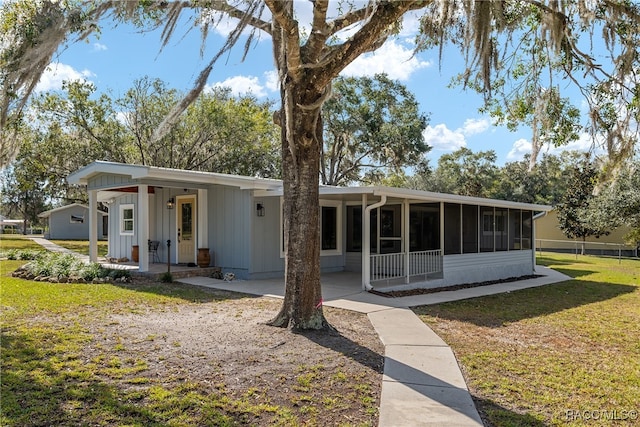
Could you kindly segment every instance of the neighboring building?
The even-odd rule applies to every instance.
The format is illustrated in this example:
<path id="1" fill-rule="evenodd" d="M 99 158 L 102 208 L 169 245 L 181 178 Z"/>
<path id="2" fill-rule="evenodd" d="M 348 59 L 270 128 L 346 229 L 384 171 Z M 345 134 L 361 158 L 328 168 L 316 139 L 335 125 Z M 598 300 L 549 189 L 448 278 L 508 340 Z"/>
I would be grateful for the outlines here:
<path id="1" fill-rule="evenodd" d="M 555 209 L 539 215 L 534 218 L 536 226 L 535 238 L 536 240 L 536 247 L 541 250 L 575 253 L 577 251 L 581 253 L 582 245 L 582 239 L 570 239 L 566 237 L 560 228 L 557 215 L 557 211 Z M 637 245 L 629 245 L 625 243 L 624 236 L 631 232 L 628 226 L 622 226 L 613 230 L 607 235 L 596 237 L 591 236 L 586 238 L 585 243 L 585 253 L 597 255 L 618 255 L 619 253 L 626 256 L 637 256 Z"/>
<path id="2" fill-rule="evenodd" d="M 1 215 L 0 216 L 0 229 L 3 234 L 19 234 L 23 233 L 24 229 L 24 220 L 12 219 L 7 218 Z"/>
<path id="3" fill-rule="evenodd" d="M 551 210 L 546 206 L 385 187 L 322 187 L 320 191 L 321 272 L 361 271 L 363 286 L 435 287 L 532 275 L 535 268 L 533 217 L 536 213 Z M 87 185 L 91 210 L 96 212 L 98 201 L 109 204 L 109 254 L 113 257 L 131 257 L 133 246 L 139 251 L 139 270 L 148 272 L 150 259 L 146 241 L 159 241 L 160 259 L 167 259 L 167 239 L 172 242 L 169 255 L 172 263 L 186 264 L 195 263 L 200 249 L 211 254 L 211 263 L 244 279 L 284 277 L 284 258 L 282 220 L 282 181 L 222 174 L 103 162 L 95 162 L 71 174 L 69 183 Z M 89 221 L 91 259 L 97 259 L 98 223 Z"/>
<path id="4" fill-rule="evenodd" d="M 89 208 L 85 205 L 74 203 L 74 204 L 63 206 L 40 213 L 38 217 L 48 219 L 48 231 L 45 235 L 45 238 L 59 240 L 89 240 Z M 96 209 L 97 221 L 97 238 L 105 238 L 107 235 L 108 213 Z"/>

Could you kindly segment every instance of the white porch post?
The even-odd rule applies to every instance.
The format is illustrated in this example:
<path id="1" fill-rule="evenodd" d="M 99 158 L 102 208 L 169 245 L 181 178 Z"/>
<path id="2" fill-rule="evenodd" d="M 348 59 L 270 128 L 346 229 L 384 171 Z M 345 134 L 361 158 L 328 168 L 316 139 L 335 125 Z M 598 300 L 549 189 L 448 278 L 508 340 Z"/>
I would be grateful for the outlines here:
<path id="1" fill-rule="evenodd" d="M 198 248 L 209 248 L 208 237 L 208 219 L 207 212 L 208 202 L 207 198 L 208 194 L 208 190 L 204 189 L 198 189 L 197 196 L 197 218 L 198 224 L 197 228 L 198 240 Z"/>
<path id="2" fill-rule="evenodd" d="M 367 291 L 372 289 L 370 282 L 371 271 L 370 270 L 371 263 L 370 258 L 370 213 L 372 210 L 384 205 L 387 200 L 387 196 L 382 194 L 380 201 L 368 206 L 366 206 L 366 195 L 363 198 L 364 207 L 365 206 L 367 207 L 363 209 L 364 217 L 364 227 L 363 234 L 364 246 L 362 251 L 363 255 L 363 290 Z M 378 224 L 380 220 L 380 215 L 378 215 Z M 378 253 L 380 253 L 379 244 L 378 245 Z"/>
<path id="3" fill-rule="evenodd" d="M 531 250 L 532 260 L 533 274 L 535 274 L 536 268 L 536 241 L 535 239 L 536 233 L 534 217 L 534 213 L 535 212 L 531 211 Z M 520 235 L 522 241 L 522 230 L 523 226 L 522 215 L 522 209 L 520 213 L 521 217 L 520 225 L 521 223 L 521 230 Z"/>
<path id="4" fill-rule="evenodd" d="M 138 184 L 138 200 L 137 229 L 139 252 L 139 272 L 145 272 L 149 271 L 149 253 L 148 249 L 149 229 L 149 204 L 148 185 L 144 184 Z"/>
<path id="5" fill-rule="evenodd" d="M 370 220 L 366 214 L 365 216 L 367 204 L 367 194 L 362 194 L 362 218 L 361 223 L 363 228 L 361 233 L 362 237 L 362 266 L 361 270 L 362 274 L 362 289 L 366 291 L 370 278 L 370 232 L 368 226 Z"/>
<path id="6" fill-rule="evenodd" d="M 98 220 L 97 203 L 97 190 L 90 190 L 89 193 L 89 260 L 92 262 L 97 262 L 97 224 Z"/>
<path id="7" fill-rule="evenodd" d="M 403 204 L 404 213 L 403 222 L 403 241 L 404 245 L 403 250 L 405 255 L 404 256 L 405 283 L 409 284 L 410 280 L 410 226 L 410 204 L 408 199 L 404 199 Z"/>
<path id="8" fill-rule="evenodd" d="M 444 256 L 445 244 L 445 221 L 444 206 L 444 202 L 440 202 L 440 235 L 440 240 L 441 256 Z"/>

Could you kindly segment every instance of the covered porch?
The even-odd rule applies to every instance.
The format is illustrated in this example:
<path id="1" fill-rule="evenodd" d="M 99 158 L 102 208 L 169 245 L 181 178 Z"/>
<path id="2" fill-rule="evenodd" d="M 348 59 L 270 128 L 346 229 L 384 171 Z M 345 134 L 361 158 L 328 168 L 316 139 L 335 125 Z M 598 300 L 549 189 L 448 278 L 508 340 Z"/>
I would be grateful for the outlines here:
<path id="1" fill-rule="evenodd" d="M 495 280 L 534 274 L 535 260 L 533 212 L 549 210 L 549 206 L 385 187 L 340 188 L 326 187 L 321 189 L 321 249 L 332 249 L 331 245 L 344 248 L 345 270 L 361 272 L 361 289 L 403 289 L 440 287 L 455 284 Z M 344 212 L 332 213 L 327 221 L 325 210 L 331 209 L 331 203 L 324 202 L 334 199 L 341 200 Z M 344 241 L 331 235 L 333 228 L 343 231 Z M 333 217 L 343 217 L 346 224 L 339 223 L 332 227 Z"/>

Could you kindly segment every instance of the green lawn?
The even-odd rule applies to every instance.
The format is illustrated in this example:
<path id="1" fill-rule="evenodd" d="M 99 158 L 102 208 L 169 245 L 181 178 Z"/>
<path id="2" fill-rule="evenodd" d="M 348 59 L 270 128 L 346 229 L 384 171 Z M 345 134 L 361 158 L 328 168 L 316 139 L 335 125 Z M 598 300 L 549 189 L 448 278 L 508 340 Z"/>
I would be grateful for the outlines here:
<path id="1" fill-rule="evenodd" d="M 558 284 L 469 300 L 417 308 L 415 313 L 452 347 L 460 363 L 473 396 L 490 425 L 511 426 L 582 425 L 586 426 L 617 425 L 639 425 L 640 414 L 640 260 L 626 259 L 619 264 L 617 259 L 567 255 L 545 254 L 538 257 L 538 263 L 565 273 L 574 279 Z"/>
<path id="2" fill-rule="evenodd" d="M 51 242 L 60 246 L 81 254 L 89 255 L 89 242 L 81 240 L 51 240 Z M 98 248 L 98 256 L 105 256 L 108 251 L 108 242 L 102 240 L 97 242 Z"/>
<path id="3" fill-rule="evenodd" d="M 147 313 L 163 313 L 170 317 L 172 312 L 201 308 L 204 302 L 211 311 L 223 310 L 226 304 L 238 308 L 232 300 L 241 298 L 250 303 L 255 299 L 232 293 L 205 291 L 185 285 L 140 281 L 128 284 L 79 284 L 35 282 L 10 277 L 10 273 L 26 262 L 2 260 L 0 264 L 0 323 L 1 327 L 0 426 L 49 425 L 160 426 L 227 426 L 264 424 L 285 426 L 324 425 L 314 420 L 316 408 L 330 411 L 341 406 L 338 398 L 327 392 L 325 400 L 317 399 L 312 407 L 308 401 L 320 383 L 327 387 L 333 381 L 333 374 L 314 382 L 314 373 L 305 372 L 298 377 L 299 386 L 311 391 L 288 392 L 300 402 L 271 401 L 271 395 L 251 386 L 245 391 L 236 391 L 216 377 L 182 381 L 179 370 L 157 368 L 161 360 L 150 356 L 163 345 L 161 336 L 142 336 L 133 344 L 144 347 L 145 351 L 128 351 L 115 335 L 104 336 L 104 328 L 114 323 L 114 316 Z M 3 250 L 30 248 L 28 239 L 2 239 Z M 357 395 L 369 399 L 369 391 L 353 377 L 347 386 L 359 391 Z M 341 425 L 360 425 L 345 418 Z M 344 399 L 355 399 L 349 396 L 338 396 Z M 369 401 L 363 401 L 362 406 L 370 405 Z M 347 380 L 336 377 L 341 383 Z"/>
<path id="4" fill-rule="evenodd" d="M 24 250 L 38 250 L 42 249 L 42 247 L 27 237 L 20 235 L 8 235 L 0 234 L 0 252 L 4 252 L 11 249 Z"/>

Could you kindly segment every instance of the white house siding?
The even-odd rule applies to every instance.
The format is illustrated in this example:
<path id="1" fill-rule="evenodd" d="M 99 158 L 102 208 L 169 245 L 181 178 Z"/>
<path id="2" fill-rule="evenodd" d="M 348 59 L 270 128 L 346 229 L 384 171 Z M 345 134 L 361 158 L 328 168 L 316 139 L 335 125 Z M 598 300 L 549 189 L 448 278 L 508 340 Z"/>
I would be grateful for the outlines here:
<path id="1" fill-rule="evenodd" d="M 281 218 L 280 212 L 281 206 L 279 197 L 269 197 L 259 198 L 254 198 L 252 207 L 251 220 L 253 226 L 252 237 L 252 257 L 251 262 L 250 277 L 254 279 L 271 278 L 276 278 L 283 277 L 284 271 L 284 259 L 280 248 L 282 239 L 280 222 Z M 265 213 L 263 217 L 257 217 L 257 203 L 262 203 L 264 207 Z"/>
<path id="2" fill-rule="evenodd" d="M 118 197 L 109 206 L 110 217 L 109 224 L 109 256 L 116 258 L 132 258 L 132 249 L 133 245 L 137 245 L 137 233 L 135 232 L 139 219 L 137 205 L 137 193 L 133 193 Z M 134 235 L 120 235 L 120 206 L 126 204 L 134 204 Z"/>
<path id="3" fill-rule="evenodd" d="M 252 256 L 251 233 L 251 214 L 255 215 L 252 204 L 252 196 L 250 191 L 241 189 L 216 185 L 211 187 L 208 194 L 209 246 L 213 259 L 213 265 L 221 267 L 223 272 L 233 272 L 239 278 L 248 278 Z"/>
<path id="4" fill-rule="evenodd" d="M 531 250 L 516 250 L 514 251 L 494 252 L 452 255 L 448 255 L 444 256 L 443 263 L 444 274 L 441 286 L 449 284 L 458 284 L 471 283 L 525 276 L 533 274 L 534 270 L 533 259 L 533 254 Z"/>
<path id="5" fill-rule="evenodd" d="M 98 190 L 103 188 L 107 188 L 115 186 L 127 186 L 138 185 L 131 178 L 123 175 L 109 174 L 100 174 L 93 177 L 88 180 L 88 188 L 92 190 Z"/>

